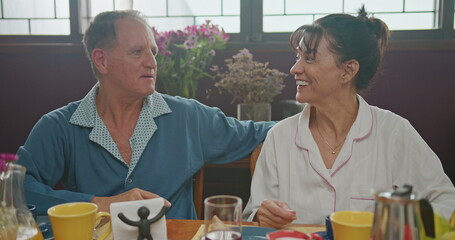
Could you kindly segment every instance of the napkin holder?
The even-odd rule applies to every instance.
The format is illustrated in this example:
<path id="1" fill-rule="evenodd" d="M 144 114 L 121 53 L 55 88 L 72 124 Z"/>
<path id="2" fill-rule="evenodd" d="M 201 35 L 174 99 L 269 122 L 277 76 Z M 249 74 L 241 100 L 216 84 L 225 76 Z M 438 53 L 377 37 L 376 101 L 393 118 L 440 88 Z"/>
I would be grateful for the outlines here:
<path id="1" fill-rule="evenodd" d="M 138 239 L 139 236 L 144 237 L 140 239 L 167 239 L 167 235 L 166 222 L 164 214 L 168 208 L 164 204 L 164 200 L 161 198 L 151 199 L 134 201 L 130 201 L 114 203 L 110 204 L 110 209 L 112 221 L 112 230 L 114 239 Z"/>

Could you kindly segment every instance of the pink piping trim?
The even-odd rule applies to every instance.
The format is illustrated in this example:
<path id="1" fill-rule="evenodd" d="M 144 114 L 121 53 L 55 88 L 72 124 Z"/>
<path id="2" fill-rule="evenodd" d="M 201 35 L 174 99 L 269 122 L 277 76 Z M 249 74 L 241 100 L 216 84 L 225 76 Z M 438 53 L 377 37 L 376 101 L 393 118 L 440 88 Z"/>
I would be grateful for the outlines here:
<path id="1" fill-rule="evenodd" d="M 373 126 L 374 119 L 373 117 L 373 113 L 370 107 L 371 120 L 372 119 L 369 131 L 363 136 L 358 138 L 354 138 L 353 141 L 354 142 L 361 140 L 365 138 L 371 134 Z M 350 159 L 352 155 L 354 143 L 353 145 L 352 143 L 351 147 L 351 151 L 349 156 L 346 161 L 342 163 L 339 167 L 332 172 L 331 177 L 344 166 L 345 166 Z"/>
<path id="2" fill-rule="evenodd" d="M 374 200 L 376 199 L 370 198 L 360 198 L 352 197 L 349 199 L 363 200 Z"/>
<path id="3" fill-rule="evenodd" d="M 311 162 L 312 161 L 309 161 L 310 165 L 315 172 L 321 177 L 322 177 L 329 186 L 333 189 L 334 193 L 334 205 L 333 212 L 337 211 L 336 210 L 336 190 L 334 186 L 318 171 L 315 169 Z M 308 158 L 310 158 L 309 154 L 308 153 Z"/>
<path id="4" fill-rule="evenodd" d="M 336 190 L 334 186 L 318 171 L 317 171 L 311 163 L 311 161 L 309 161 L 310 165 L 315 172 L 333 189 L 334 193 L 334 203 L 333 212 L 337 211 L 336 210 Z M 308 155 L 308 159 L 310 160 L 309 150 L 308 149 L 303 147 L 298 144 L 298 137 L 297 139 L 298 133 L 298 129 L 299 131 L 298 124 L 296 131 L 295 139 L 295 143 L 298 148 L 306 151 Z"/>

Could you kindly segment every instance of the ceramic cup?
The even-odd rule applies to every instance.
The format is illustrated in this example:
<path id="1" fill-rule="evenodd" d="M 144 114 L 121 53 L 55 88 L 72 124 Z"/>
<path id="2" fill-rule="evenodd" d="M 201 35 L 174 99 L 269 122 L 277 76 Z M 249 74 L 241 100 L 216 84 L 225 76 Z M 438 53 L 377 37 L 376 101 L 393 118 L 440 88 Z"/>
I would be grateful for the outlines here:
<path id="1" fill-rule="evenodd" d="M 327 216 L 326 216 L 325 220 L 326 232 L 326 236 L 327 240 L 334 240 L 333 237 L 333 232 L 330 219 L 330 215 L 329 215 Z"/>
<path id="2" fill-rule="evenodd" d="M 94 237 L 94 232 L 96 224 L 100 222 L 105 217 L 110 218 L 110 214 L 106 212 L 98 212 L 98 208 L 96 204 L 85 202 L 75 202 L 71 203 L 67 203 L 54 206 L 48 209 L 47 213 L 50 219 L 51 224 L 54 237 L 55 240 L 92 240 Z M 97 238 L 99 240 L 105 239 L 111 232 L 106 230 L 105 233 Z"/>
<path id="3" fill-rule="evenodd" d="M 33 204 L 27 204 L 28 209 L 31 213 L 35 221 L 37 221 L 36 206 Z"/>
<path id="4" fill-rule="evenodd" d="M 373 213 L 369 212 L 357 211 L 339 211 L 331 214 L 330 218 L 334 239 L 335 240 L 350 240 L 354 239 L 359 240 L 368 240 L 370 237 L 373 220 Z"/>

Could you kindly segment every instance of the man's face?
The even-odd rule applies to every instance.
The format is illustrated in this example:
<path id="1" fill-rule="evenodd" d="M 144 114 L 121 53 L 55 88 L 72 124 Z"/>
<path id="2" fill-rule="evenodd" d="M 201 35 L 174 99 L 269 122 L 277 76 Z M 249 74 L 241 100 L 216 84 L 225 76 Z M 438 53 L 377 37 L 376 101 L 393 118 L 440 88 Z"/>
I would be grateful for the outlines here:
<path id="1" fill-rule="evenodd" d="M 109 49 L 105 49 L 105 72 L 101 74 L 100 80 L 101 84 L 108 87 L 110 91 L 121 96 L 136 98 L 137 97 L 144 97 L 151 94 L 155 91 L 156 75 L 156 63 L 155 56 L 158 50 L 154 37 L 150 28 L 137 20 L 127 18 L 117 21 L 117 41 L 114 47 Z"/>

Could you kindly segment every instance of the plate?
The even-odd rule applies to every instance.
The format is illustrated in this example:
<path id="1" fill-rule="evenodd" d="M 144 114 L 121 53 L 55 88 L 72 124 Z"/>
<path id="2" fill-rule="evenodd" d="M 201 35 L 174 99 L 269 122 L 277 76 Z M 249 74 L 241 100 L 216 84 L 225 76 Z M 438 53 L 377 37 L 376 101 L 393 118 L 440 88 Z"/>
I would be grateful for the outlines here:
<path id="1" fill-rule="evenodd" d="M 276 229 L 264 227 L 258 227 L 242 226 L 242 240 L 251 240 L 262 239 L 266 239 L 266 235 L 267 233 L 276 231 Z"/>

